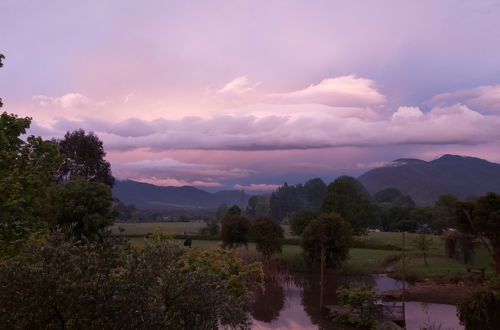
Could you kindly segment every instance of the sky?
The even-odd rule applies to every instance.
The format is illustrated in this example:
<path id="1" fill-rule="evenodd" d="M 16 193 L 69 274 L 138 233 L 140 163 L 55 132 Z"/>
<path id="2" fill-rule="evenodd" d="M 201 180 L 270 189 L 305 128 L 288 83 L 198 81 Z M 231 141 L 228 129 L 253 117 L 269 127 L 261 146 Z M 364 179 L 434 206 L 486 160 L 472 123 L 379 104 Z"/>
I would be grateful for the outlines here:
<path id="1" fill-rule="evenodd" d="M 357 176 L 372 168 L 385 165 L 398 158 L 434 159 L 448 153 L 478 157 L 500 163 L 500 1 L 474 0 L 365 1 L 225 0 L 202 1 L 134 0 L 0 0 L 0 51 L 6 58 L 0 73 L 0 92 L 6 112 L 34 118 L 29 133 L 48 138 L 62 138 L 66 132 L 80 128 L 95 132 L 103 142 L 114 177 L 171 186 L 193 185 L 206 190 L 243 189 L 251 193 L 274 190 L 284 182 L 297 183 L 319 176 L 328 183 L 341 174 Z"/>

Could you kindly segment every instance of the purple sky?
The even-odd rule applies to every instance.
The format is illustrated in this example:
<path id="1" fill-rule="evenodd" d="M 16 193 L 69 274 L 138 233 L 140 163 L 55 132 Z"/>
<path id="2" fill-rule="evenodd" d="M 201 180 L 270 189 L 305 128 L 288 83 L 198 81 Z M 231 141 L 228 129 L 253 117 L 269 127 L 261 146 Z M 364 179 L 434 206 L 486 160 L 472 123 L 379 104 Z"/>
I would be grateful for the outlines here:
<path id="1" fill-rule="evenodd" d="M 408 157 L 430 160 L 446 153 L 469 155 L 500 163 L 500 1 L 420 0 L 422 1 L 242 1 L 92 0 L 82 1 L 52 0 L 46 1 L 0 0 L 0 52 L 6 56 L 5 65 L 0 71 L 0 92 L 6 111 L 33 117 L 31 133 L 47 137 L 61 137 L 68 130 L 82 128 L 96 132 L 103 141 L 115 176 L 166 185 L 194 185 L 208 189 L 243 188 L 256 191 L 269 190 L 284 182 L 295 183 L 319 176 L 328 181 L 341 174 L 356 175 L 397 158 Z"/>

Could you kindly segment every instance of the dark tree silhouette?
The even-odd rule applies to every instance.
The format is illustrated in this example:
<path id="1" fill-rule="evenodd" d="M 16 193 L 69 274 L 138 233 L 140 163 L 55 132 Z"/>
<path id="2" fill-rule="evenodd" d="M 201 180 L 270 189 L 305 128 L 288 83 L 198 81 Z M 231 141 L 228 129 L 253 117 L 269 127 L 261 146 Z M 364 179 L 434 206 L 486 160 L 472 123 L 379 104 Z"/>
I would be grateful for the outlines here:
<path id="1" fill-rule="evenodd" d="M 225 248 L 230 248 L 237 247 L 243 244 L 243 245 L 247 246 L 248 241 L 249 237 L 251 224 L 249 220 L 245 217 L 241 215 L 228 215 L 222 221 L 221 236 L 222 241 Z"/>
<path id="2" fill-rule="evenodd" d="M 104 160 L 105 154 L 102 141 L 92 132 L 86 134 L 82 128 L 73 132 L 67 132 L 62 140 L 58 141 L 61 153 L 66 156 L 59 170 L 59 179 L 62 181 L 68 181 L 78 177 L 82 178 L 87 181 L 99 182 L 112 187 L 114 183 L 114 179 L 112 175 L 109 162 Z"/>
<path id="3" fill-rule="evenodd" d="M 259 217 L 252 223 L 251 232 L 252 237 L 256 244 L 256 250 L 263 254 L 266 259 L 268 259 L 274 254 L 282 252 L 282 246 L 284 238 L 283 228 L 277 223 L 268 217 L 263 216 Z"/>

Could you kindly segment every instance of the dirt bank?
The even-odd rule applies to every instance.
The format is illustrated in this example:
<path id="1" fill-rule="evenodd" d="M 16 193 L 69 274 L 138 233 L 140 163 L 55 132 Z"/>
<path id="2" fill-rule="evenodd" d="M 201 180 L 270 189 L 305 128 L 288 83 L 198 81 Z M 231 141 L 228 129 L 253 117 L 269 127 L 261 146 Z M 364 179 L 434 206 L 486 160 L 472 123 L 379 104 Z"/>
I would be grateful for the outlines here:
<path id="1" fill-rule="evenodd" d="M 423 302 L 455 305 L 462 302 L 471 296 L 479 287 L 478 285 L 445 284 L 425 283 L 418 283 L 406 289 L 405 301 L 419 301 Z M 401 300 L 402 290 L 390 290 L 382 293 L 383 296 L 388 299 L 394 299 Z"/>

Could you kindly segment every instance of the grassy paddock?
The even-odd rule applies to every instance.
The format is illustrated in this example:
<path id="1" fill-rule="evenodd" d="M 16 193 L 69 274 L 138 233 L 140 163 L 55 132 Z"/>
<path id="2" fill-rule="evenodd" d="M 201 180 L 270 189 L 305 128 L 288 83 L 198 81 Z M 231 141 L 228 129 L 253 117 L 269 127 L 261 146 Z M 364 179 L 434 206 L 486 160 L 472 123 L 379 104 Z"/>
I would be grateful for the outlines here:
<path id="1" fill-rule="evenodd" d="M 158 229 L 164 232 L 174 235 L 180 235 L 185 233 L 191 235 L 199 234 L 200 229 L 205 227 L 205 222 L 166 222 L 164 223 L 116 223 L 110 227 L 113 234 L 120 234 L 119 227 L 123 228 L 125 230 L 121 235 L 128 236 L 144 236 L 148 234 L 153 232 Z"/>
<path id="2" fill-rule="evenodd" d="M 372 232 L 366 236 L 354 237 L 358 241 L 364 242 L 364 248 L 353 248 L 350 252 L 350 258 L 345 262 L 341 272 L 348 274 L 364 274 L 383 270 L 383 259 L 402 252 L 398 251 L 393 251 L 382 248 L 389 245 L 401 248 L 402 242 L 402 233 L 390 232 Z M 407 261 L 407 272 L 418 278 L 433 277 L 441 277 L 447 275 L 464 275 L 468 266 L 453 259 L 444 257 L 444 243 L 439 236 L 429 235 L 433 240 L 428 266 L 424 265 L 423 259 L 415 249 L 413 242 L 418 234 L 406 233 L 406 247 L 411 258 Z M 176 222 L 172 223 L 119 223 L 112 226 L 112 233 L 119 234 L 118 225 L 126 230 L 122 234 L 129 237 L 133 245 L 137 247 L 144 246 L 145 239 L 141 237 L 158 229 L 174 235 L 181 235 L 185 233 L 189 235 L 195 235 L 206 225 L 202 222 Z M 494 270 L 492 259 L 484 248 L 480 247 L 476 249 L 474 267 L 485 268 L 490 275 Z M 283 245 L 283 253 L 275 257 L 291 262 L 297 261 L 302 251 L 300 245 Z M 192 247 L 213 248 L 217 246 L 218 241 L 198 240 L 193 240 Z M 238 253 L 244 254 L 257 255 L 255 244 L 250 243 L 247 248 L 242 247 L 238 249 Z M 289 230 L 289 226 L 284 226 L 285 238 L 293 238 Z M 396 272 L 401 267 L 396 263 Z"/>

